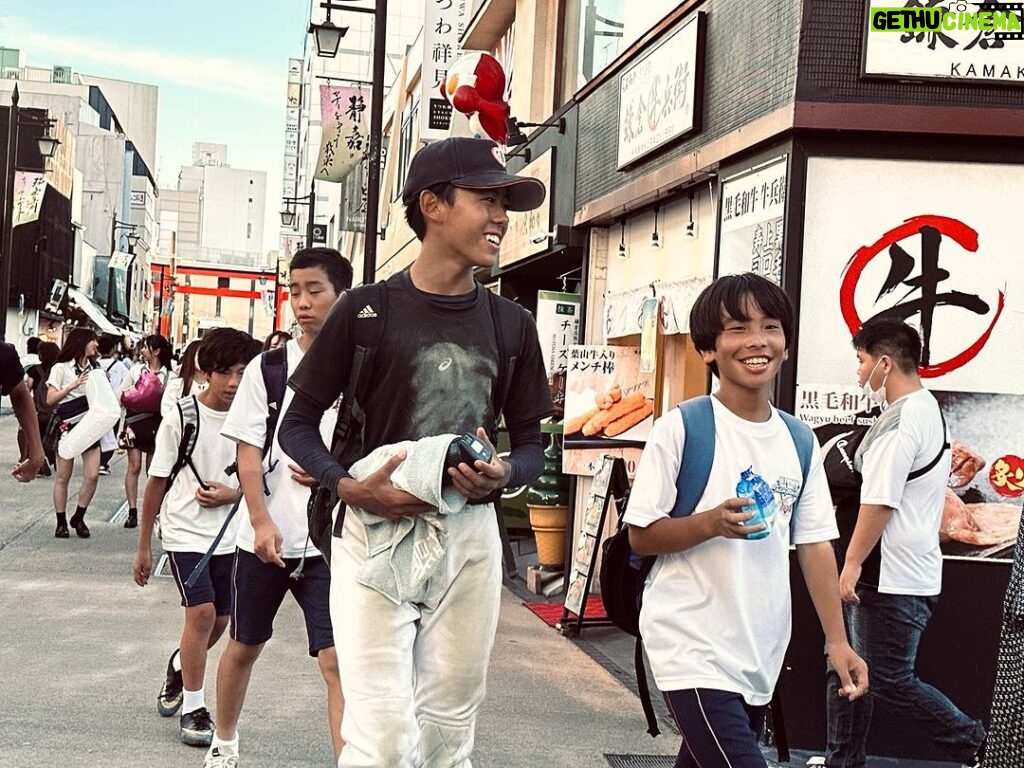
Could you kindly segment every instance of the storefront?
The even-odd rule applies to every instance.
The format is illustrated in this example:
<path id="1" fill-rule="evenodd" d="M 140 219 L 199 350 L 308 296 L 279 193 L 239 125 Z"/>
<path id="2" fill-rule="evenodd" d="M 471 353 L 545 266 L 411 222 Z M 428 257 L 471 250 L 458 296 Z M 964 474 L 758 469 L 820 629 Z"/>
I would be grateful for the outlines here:
<path id="1" fill-rule="evenodd" d="M 622 368 L 631 379 L 600 383 L 644 392 L 656 417 L 679 401 L 708 391 L 708 374 L 689 343 L 687 318 L 694 296 L 716 276 L 751 270 L 781 283 L 798 308 L 798 333 L 776 387 L 775 403 L 814 424 L 854 419 L 864 406 L 855 378 L 850 335 L 865 320 L 882 312 L 906 319 L 920 329 L 926 347 L 922 378 L 939 399 L 954 440 L 987 462 L 983 470 L 950 493 L 948 505 L 963 505 L 988 534 L 980 538 L 962 533 L 943 544 L 945 571 L 942 600 L 920 650 L 919 671 L 973 717 L 988 719 L 1005 585 L 1021 507 L 1024 443 L 1015 425 L 1024 414 L 1024 396 L 1010 357 L 1022 327 L 1020 257 L 1014 226 L 1024 186 L 1020 90 L 987 82 L 1024 64 L 1024 44 L 978 34 L 949 36 L 936 55 L 925 36 L 892 51 L 897 35 L 879 45 L 867 37 L 864 3 L 786 4 L 775 16 L 713 0 L 683 4 L 577 95 L 579 114 L 576 225 L 590 228 L 585 349 L 641 362 Z M 794 639 L 780 684 L 791 747 L 817 749 L 825 744 L 823 637 L 794 566 Z M 575 515 L 579 526 L 596 457 L 612 452 L 634 462 L 643 446 L 643 430 L 620 435 L 567 436 L 565 469 L 580 476 Z M 869 752 L 894 756 L 938 758 L 885 714 L 877 717 Z M 571 371 L 566 420 L 593 404 L 575 405 Z M 900 81 L 910 74 L 919 79 L 942 76 L 944 83 Z M 591 394 L 595 382 L 582 382 L 579 393 Z"/>

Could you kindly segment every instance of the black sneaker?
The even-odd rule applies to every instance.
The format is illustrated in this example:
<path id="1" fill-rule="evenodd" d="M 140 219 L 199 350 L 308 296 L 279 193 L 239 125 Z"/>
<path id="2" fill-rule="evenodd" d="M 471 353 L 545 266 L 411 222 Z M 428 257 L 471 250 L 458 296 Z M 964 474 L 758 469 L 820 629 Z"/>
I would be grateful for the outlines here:
<path id="1" fill-rule="evenodd" d="M 180 652 L 177 648 L 171 655 L 167 666 L 166 677 L 157 700 L 157 712 L 164 717 L 173 717 L 181 707 L 183 698 L 183 691 L 182 674 L 180 670 L 174 670 L 173 665 L 174 657 Z"/>
<path id="2" fill-rule="evenodd" d="M 214 724 L 207 709 L 203 707 L 196 710 L 183 714 L 180 719 L 180 733 L 182 742 L 187 745 L 205 747 L 211 744 L 214 731 Z"/>

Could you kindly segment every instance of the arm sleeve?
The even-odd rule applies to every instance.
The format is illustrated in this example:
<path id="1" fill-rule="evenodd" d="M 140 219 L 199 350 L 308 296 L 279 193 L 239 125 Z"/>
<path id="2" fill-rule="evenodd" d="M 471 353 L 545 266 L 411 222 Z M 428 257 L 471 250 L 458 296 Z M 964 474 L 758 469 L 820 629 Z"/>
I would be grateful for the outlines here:
<path id="1" fill-rule="evenodd" d="M 870 446 L 865 455 L 862 470 L 863 479 L 860 503 L 887 506 L 897 511 L 900 505 L 907 477 L 910 472 L 920 443 L 901 422 L 899 429 L 882 436 Z"/>
<path id="2" fill-rule="evenodd" d="M 278 440 L 284 452 L 325 488 L 335 489 L 339 480 L 350 476 L 347 469 L 339 465 L 323 442 L 320 431 L 320 424 L 325 408 L 301 391 L 296 389 L 293 399 L 283 415 L 278 434 Z M 303 361 L 311 359 L 308 353 Z"/>
<path id="3" fill-rule="evenodd" d="M 515 427 L 509 426 L 509 437 L 511 450 L 507 460 L 511 467 L 510 478 L 507 487 L 516 487 L 528 484 L 537 479 L 543 470 L 544 459 L 542 434 L 537 423 L 533 423 Z"/>

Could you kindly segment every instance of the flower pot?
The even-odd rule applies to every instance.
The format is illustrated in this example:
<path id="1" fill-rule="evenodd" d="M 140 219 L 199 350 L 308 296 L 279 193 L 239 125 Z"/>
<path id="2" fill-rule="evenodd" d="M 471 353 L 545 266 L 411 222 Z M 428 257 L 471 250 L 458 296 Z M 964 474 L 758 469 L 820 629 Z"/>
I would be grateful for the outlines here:
<path id="1" fill-rule="evenodd" d="M 566 531 L 570 518 L 569 506 L 528 505 L 530 523 L 535 535 L 539 565 L 565 570 L 565 545 Z"/>
<path id="2" fill-rule="evenodd" d="M 569 480 L 561 471 L 561 434 L 551 434 L 550 444 L 544 452 L 544 471 L 529 488 L 526 498 L 530 522 L 535 534 L 539 565 L 559 569 L 565 569 L 565 546 L 566 530 L 570 523 L 571 517 L 569 506 Z"/>

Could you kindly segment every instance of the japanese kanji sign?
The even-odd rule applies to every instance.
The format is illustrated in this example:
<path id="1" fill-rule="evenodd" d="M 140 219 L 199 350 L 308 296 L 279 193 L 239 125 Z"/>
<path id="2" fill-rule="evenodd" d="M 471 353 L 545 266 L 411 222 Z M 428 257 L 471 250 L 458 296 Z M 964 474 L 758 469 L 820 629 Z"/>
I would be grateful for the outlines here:
<path id="1" fill-rule="evenodd" d="M 315 179 L 340 183 L 363 159 L 369 150 L 368 121 L 369 93 L 358 86 L 337 87 L 324 85 L 321 89 L 322 137 Z"/>
<path id="2" fill-rule="evenodd" d="M 557 371 L 564 371 L 568 369 L 569 347 L 578 341 L 580 321 L 580 295 L 553 291 L 538 291 L 536 320 L 538 334 L 546 372 L 549 377 Z"/>
<path id="3" fill-rule="evenodd" d="M 783 156 L 756 170 L 729 179 L 723 184 L 720 225 L 720 249 L 718 275 L 738 274 L 749 271 L 766 277 L 781 285 L 782 269 L 783 221 L 787 188 L 787 158 Z"/>
<path id="4" fill-rule="evenodd" d="M 442 95 L 442 89 L 450 67 L 458 58 L 461 50 L 459 42 L 464 33 L 469 14 L 468 0 L 424 0 L 423 59 L 421 78 L 420 138 L 423 142 L 447 138 L 450 124 L 451 106 Z"/>
<path id="5" fill-rule="evenodd" d="M 47 184 L 45 176 L 41 173 L 16 171 L 15 175 L 12 226 L 17 226 L 37 220 L 40 213 Z"/>
<path id="6" fill-rule="evenodd" d="M 865 16 L 863 70 L 865 75 L 987 81 L 1015 85 L 1024 85 L 1024 41 L 1020 32 L 1024 17 L 1024 4 L 1017 2 L 967 2 L 960 0 L 869 0 Z M 939 9 L 948 10 L 937 29 L 898 32 L 873 30 L 871 21 L 874 9 L 882 8 Z"/>
<path id="7" fill-rule="evenodd" d="M 623 72 L 619 80 L 618 168 L 622 167 L 680 136 L 699 129 L 703 61 L 703 38 L 704 12 L 697 12 L 688 17 L 682 25 L 670 34 L 642 59 Z"/>
<path id="8" fill-rule="evenodd" d="M 1019 201 L 1024 199 L 1024 173 L 1016 165 L 847 158 L 811 158 L 808 163 L 800 311 L 798 381 L 805 386 L 854 384 L 854 360 L 848 342 L 853 331 L 869 318 L 880 315 L 903 319 L 919 330 L 922 340 L 922 375 L 933 387 L 947 391 L 1015 394 L 1021 391 L 1016 367 L 1004 363 L 1009 350 L 1015 350 L 1024 331 L 1024 281 L 1019 252 Z"/>

